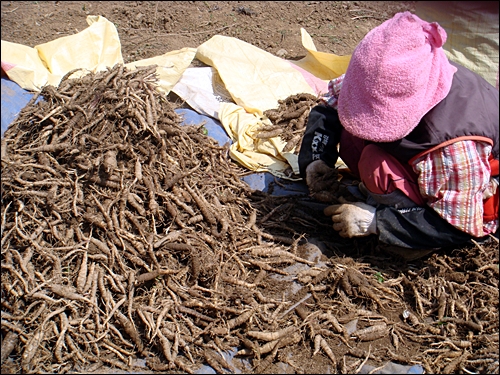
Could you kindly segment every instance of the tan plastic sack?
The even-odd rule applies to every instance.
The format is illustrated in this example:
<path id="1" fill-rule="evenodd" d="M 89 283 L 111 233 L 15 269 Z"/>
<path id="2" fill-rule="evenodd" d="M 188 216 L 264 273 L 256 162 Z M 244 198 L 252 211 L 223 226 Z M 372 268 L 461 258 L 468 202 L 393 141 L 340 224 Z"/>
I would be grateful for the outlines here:
<path id="1" fill-rule="evenodd" d="M 266 110 L 278 107 L 278 101 L 298 93 L 308 93 L 316 95 L 315 91 L 307 82 L 300 71 L 296 69 L 287 61 L 250 44 L 236 38 L 216 35 L 198 47 L 196 58 L 216 69 L 226 88 L 230 93 L 235 103 L 243 107 L 247 112 L 262 114 Z"/>
<path id="2" fill-rule="evenodd" d="M 293 178 L 293 174 L 299 175 L 298 164 L 298 156 L 292 152 L 284 153 L 282 151 L 286 143 L 279 137 L 267 139 L 259 139 L 255 137 L 259 127 L 263 125 L 271 125 L 270 120 L 261 118 L 258 114 L 253 113 L 249 113 L 241 106 L 231 103 L 221 103 L 219 109 L 219 115 L 221 122 L 227 133 L 231 137 L 233 142 L 230 147 L 229 154 L 231 158 L 250 170 L 256 172 L 269 172 L 278 177 L 290 179 L 301 179 L 299 178 Z"/>
<path id="3" fill-rule="evenodd" d="M 169 52 L 162 55 L 129 63 L 125 65 L 128 69 L 133 69 L 136 67 L 142 66 L 157 65 L 156 73 L 158 80 L 157 84 L 158 86 L 158 90 L 168 94 L 179 80 L 184 72 L 190 65 L 196 54 L 196 48 L 185 48 Z"/>
<path id="4" fill-rule="evenodd" d="M 111 67 L 118 63 L 123 63 L 120 44 L 116 28 L 113 23 L 101 16 L 87 16 L 88 28 L 76 34 L 59 38 L 47 43 L 38 45 L 33 48 L 14 43 L 7 42 L 2 40 L 1 51 L 2 67 L 9 79 L 17 83 L 26 90 L 37 91 L 47 84 L 57 86 L 64 74 L 74 69 L 79 68 L 94 72 Z"/>

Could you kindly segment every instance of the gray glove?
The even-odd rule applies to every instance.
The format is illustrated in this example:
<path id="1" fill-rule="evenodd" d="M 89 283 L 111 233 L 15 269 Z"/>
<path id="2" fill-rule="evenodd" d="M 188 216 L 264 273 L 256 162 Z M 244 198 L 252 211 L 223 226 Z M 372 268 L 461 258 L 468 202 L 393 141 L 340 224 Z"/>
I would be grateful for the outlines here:
<path id="1" fill-rule="evenodd" d="M 376 208 L 361 202 L 355 202 L 336 205 L 331 205 L 324 209 L 324 215 L 331 216 L 333 223 L 333 229 L 339 232 L 340 236 L 349 238 L 366 236 L 377 233 L 376 218 Z"/>

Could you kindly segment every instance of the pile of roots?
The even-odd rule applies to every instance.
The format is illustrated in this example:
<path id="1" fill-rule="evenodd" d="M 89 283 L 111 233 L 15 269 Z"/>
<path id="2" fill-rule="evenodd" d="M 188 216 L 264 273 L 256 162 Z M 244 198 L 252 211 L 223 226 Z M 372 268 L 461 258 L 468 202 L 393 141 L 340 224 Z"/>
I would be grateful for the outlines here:
<path id="1" fill-rule="evenodd" d="M 213 363 L 212 351 L 229 346 L 217 340 L 251 318 L 259 309 L 259 305 L 234 306 L 228 287 L 255 287 L 271 266 L 259 258 L 274 255 L 286 257 L 273 263 L 288 262 L 286 250 L 268 234 L 261 232 L 255 225 L 257 214 L 247 199 L 252 190 L 240 180 L 241 169 L 227 159 L 228 150 L 206 135 L 203 126 L 183 126 L 173 107 L 155 87 L 155 66 L 129 71 L 120 64 L 107 71 L 70 80 L 72 72 L 63 78 L 59 87 L 47 86 L 27 105 L 5 135 L 2 159 L 2 328 L 7 331 L 2 353 L 5 360 L 16 346 L 22 370 L 28 372 L 69 370 L 78 364 L 101 362 L 122 368 L 129 368 L 129 359 L 137 354 L 145 356 L 154 348 L 164 357 L 162 362 L 148 361 L 153 369 L 178 369 L 193 373 L 189 364 Z M 261 301 L 267 298 L 258 292 Z"/>
<path id="2" fill-rule="evenodd" d="M 311 109 L 319 103 L 319 99 L 314 95 L 306 93 L 301 93 L 290 96 L 283 100 L 278 100 L 278 109 L 271 109 L 264 111 L 264 115 L 270 120 L 272 125 L 267 125 L 260 127 L 255 137 L 261 139 L 266 139 L 275 137 L 279 137 L 286 142 L 282 152 L 288 152 L 292 151 L 298 155 L 300 151 L 300 146 L 303 135 L 306 129 L 307 119 Z"/>
<path id="3" fill-rule="evenodd" d="M 273 197 L 251 189 L 240 178 L 246 172 L 228 159 L 228 149 L 207 136 L 203 125 L 185 126 L 166 97 L 156 90 L 156 67 L 141 67 L 131 71 L 119 64 L 111 69 L 79 78 L 64 77 L 59 87 L 45 86 L 23 110 L 5 134 L 2 145 L 1 218 L 1 299 L 2 369 L 8 364 L 13 372 L 40 373 L 89 372 L 104 364 L 129 371 L 134 368 L 134 358 L 144 358 L 150 370 L 192 373 L 207 363 L 219 373 L 237 371 L 220 353 L 239 347 L 238 355 L 252 358 L 252 367 L 242 371 L 262 373 L 288 350 L 326 356 L 335 372 L 354 372 L 369 359 L 424 363 L 428 371 L 454 371 L 463 367 L 473 371 L 498 371 L 498 320 L 498 274 L 498 253 L 476 246 L 467 262 L 458 262 L 452 273 L 436 263 L 420 271 L 377 271 L 340 253 L 328 259 L 307 259 L 307 236 L 328 234 L 334 251 L 341 240 L 328 225 L 320 222 L 292 197 Z M 387 352 L 365 352 L 360 345 L 387 338 Z M 293 279 L 299 290 L 289 293 L 291 266 L 303 266 Z M 449 361 L 441 368 L 434 362 L 439 358 Z M 453 260 L 446 260 L 441 266 L 454 267 Z"/>

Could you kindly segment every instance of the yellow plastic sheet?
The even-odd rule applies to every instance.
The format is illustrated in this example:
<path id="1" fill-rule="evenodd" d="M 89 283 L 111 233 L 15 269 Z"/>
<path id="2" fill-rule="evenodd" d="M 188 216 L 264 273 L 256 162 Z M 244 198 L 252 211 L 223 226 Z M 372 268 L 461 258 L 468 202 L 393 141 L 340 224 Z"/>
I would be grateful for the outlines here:
<path id="1" fill-rule="evenodd" d="M 318 78 L 325 80 L 330 80 L 338 77 L 346 72 L 351 56 L 351 55 L 340 56 L 330 53 L 318 52 L 311 37 L 304 28 L 301 28 L 301 35 L 303 47 L 307 50 L 306 56 L 302 59 L 297 61 L 293 61 L 296 65 L 311 73 Z"/>
<path id="2" fill-rule="evenodd" d="M 2 68 L 5 72 L 10 80 L 16 82 L 21 87 L 30 91 L 37 91 L 46 84 L 57 85 L 62 76 L 55 76 L 51 74 L 41 60 L 37 52 L 34 48 L 2 40 L 1 43 L 1 54 Z"/>
<path id="3" fill-rule="evenodd" d="M 92 71 L 99 71 L 123 62 L 118 34 L 115 26 L 102 16 L 87 16 L 87 22 L 90 26 L 86 29 L 74 35 L 59 38 L 47 43 L 35 46 L 40 58 L 51 74 L 62 77 L 66 73 L 71 70 L 77 68 L 83 68 Z"/>
<path id="4" fill-rule="evenodd" d="M 279 107 L 277 102 L 297 93 L 310 93 L 316 95 L 313 88 L 309 85 L 303 75 L 287 61 L 250 44 L 236 38 L 216 35 L 198 47 L 196 58 L 217 70 L 226 88 L 230 92 L 235 103 L 243 107 L 247 112 L 262 114 L 265 110 Z"/>
<path id="5" fill-rule="evenodd" d="M 327 53 L 317 52 L 312 39 L 306 31 L 302 29 L 302 42 L 308 54 L 303 60 L 291 62 L 277 57 L 238 39 L 220 36 L 215 36 L 198 48 L 196 57 L 208 65 L 216 68 L 221 78 L 236 104 L 221 103 L 218 114 L 219 119 L 233 142 L 230 148 L 230 156 L 248 169 L 258 172 L 269 172 L 278 177 L 293 179 L 298 176 L 291 176 L 290 169 L 297 175 L 299 174 L 298 157 L 292 151 L 285 153 L 283 149 L 286 143 L 279 137 L 268 139 L 259 139 L 255 137 L 260 126 L 272 123 L 262 114 L 265 110 L 278 107 L 278 100 L 299 93 L 317 94 L 311 76 L 325 84 L 325 77 L 331 79 L 345 73 L 351 56 L 339 56 Z M 308 76 L 292 65 L 292 62 L 302 69 Z"/>
<path id="6" fill-rule="evenodd" d="M 231 103 L 221 103 L 219 110 L 219 117 L 223 126 L 233 142 L 230 147 L 229 154 L 231 158 L 250 170 L 257 172 L 269 172 L 278 177 L 290 179 L 294 179 L 290 170 L 290 166 L 294 174 L 299 174 L 298 165 L 298 156 L 293 154 L 293 150 L 287 153 L 281 152 L 286 144 L 280 137 L 276 137 L 268 139 L 259 139 L 254 136 L 258 133 L 258 128 L 263 125 L 271 125 L 270 120 L 266 118 L 262 119 L 258 114 L 249 113 L 241 106 Z"/>
<path id="7" fill-rule="evenodd" d="M 183 48 L 179 50 L 172 51 L 162 55 L 129 63 L 124 66 L 129 69 L 133 69 L 140 66 L 157 65 L 156 73 L 158 80 L 158 90 L 168 94 L 179 80 L 184 72 L 190 65 L 196 54 L 196 48 Z"/>
<path id="8" fill-rule="evenodd" d="M 74 35 L 59 38 L 47 43 L 38 45 L 33 48 L 1 40 L 1 52 L 2 68 L 10 79 L 28 91 L 38 91 L 46 84 L 57 86 L 64 75 L 73 69 L 82 69 L 74 73 L 73 78 L 92 72 L 101 71 L 123 62 L 119 37 L 115 26 L 103 16 L 87 16 L 89 27 Z M 125 66 L 129 68 L 154 64 L 158 65 L 157 72 L 159 79 L 159 90 L 168 93 L 182 75 L 184 71 L 190 64 L 196 53 L 196 48 L 184 48 L 177 51 L 172 51 L 159 56 L 130 63 Z"/>
<path id="9" fill-rule="evenodd" d="M 32 91 L 39 91 L 44 85 L 49 84 L 57 86 L 64 75 L 71 70 L 79 68 L 94 72 L 111 67 L 118 63 L 123 63 L 120 43 L 115 25 L 102 16 L 87 16 L 89 27 L 76 34 L 59 38 L 47 43 L 38 45 L 33 48 L 14 43 L 7 42 L 2 40 L 1 51 L 2 66 L 9 78 L 19 84 L 22 88 Z"/>

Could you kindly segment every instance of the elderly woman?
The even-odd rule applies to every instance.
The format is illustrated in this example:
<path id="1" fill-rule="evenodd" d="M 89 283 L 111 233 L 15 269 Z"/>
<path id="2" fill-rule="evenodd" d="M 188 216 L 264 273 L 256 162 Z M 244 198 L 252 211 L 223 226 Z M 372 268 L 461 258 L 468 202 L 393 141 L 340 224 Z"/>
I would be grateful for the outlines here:
<path id="1" fill-rule="evenodd" d="M 299 157 L 300 171 L 312 192 L 320 180 L 333 169 L 339 156 L 361 181 L 359 188 L 366 196 L 366 202 L 335 204 L 325 208 L 324 213 L 332 218 L 333 228 L 346 238 L 377 234 L 380 244 L 397 250 L 411 259 L 415 250 L 420 254 L 450 245 L 464 244 L 474 238 L 480 239 L 498 231 L 499 191 L 498 187 L 499 163 L 499 94 L 497 89 L 475 73 L 447 59 L 442 47 L 446 40 L 446 32 L 436 23 L 428 23 L 408 11 L 396 15 L 369 32 L 354 50 L 346 73 L 330 82 L 329 93 L 322 103 L 311 110 Z"/>

